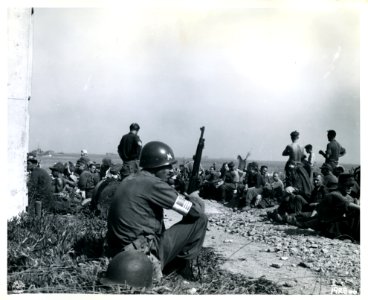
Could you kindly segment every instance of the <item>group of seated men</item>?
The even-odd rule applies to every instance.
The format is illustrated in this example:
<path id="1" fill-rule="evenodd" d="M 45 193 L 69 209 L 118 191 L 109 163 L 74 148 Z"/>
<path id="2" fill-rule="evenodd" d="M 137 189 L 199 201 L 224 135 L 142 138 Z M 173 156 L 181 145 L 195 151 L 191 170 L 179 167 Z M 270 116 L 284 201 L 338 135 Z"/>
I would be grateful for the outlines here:
<path id="1" fill-rule="evenodd" d="M 330 237 L 346 237 L 359 241 L 360 231 L 360 210 L 359 206 L 360 192 L 360 171 L 354 174 L 346 172 L 342 166 L 333 167 L 325 162 L 320 168 L 319 172 L 314 170 L 312 174 L 312 190 L 304 190 L 295 183 L 294 179 L 275 172 L 269 175 L 267 166 L 263 165 L 259 168 L 256 162 L 249 163 L 245 169 L 241 170 L 235 167 L 234 162 L 222 164 L 221 170 L 217 170 L 215 164 L 200 174 L 200 197 L 207 199 L 214 199 L 235 210 L 247 211 L 252 208 L 259 208 L 276 207 L 273 211 L 269 211 L 268 217 L 278 222 L 284 222 L 304 228 L 312 228 Z M 185 165 L 181 164 L 175 177 L 174 186 L 181 192 L 185 191 L 190 174 Z M 288 176 L 294 176 L 291 171 Z"/>
<path id="2" fill-rule="evenodd" d="M 262 165 L 259 169 L 258 162 L 253 162 L 249 163 L 246 169 L 241 170 L 235 167 L 234 162 L 224 162 L 220 170 L 216 170 L 216 164 L 212 165 L 209 170 L 205 170 L 201 177 L 201 182 L 200 195 L 206 199 L 214 199 L 219 201 L 226 206 L 231 207 L 235 210 L 248 210 L 254 207 L 258 207 L 262 208 L 267 207 L 274 206 L 283 194 L 284 188 L 284 184 L 278 172 L 273 172 L 271 177 L 268 173 L 268 166 Z"/>
<path id="3" fill-rule="evenodd" d="M 234 162 L 224 163 L 218 171 L 215 163 L 206 171 L 201 166 L 198 178 L 200 190 L 200 196 L 205 199 L 212 199 L 217 200 L 234 210 L 246 211 L 252 208 L 278 207 L 267 215 L 277 222 L 283 222 L 306 228 L 313 228 L 329 236 L 347 235 L 355 240 L 359 240 L 359 221 L 360 177 L 345 172 L 344 168 L 340 166 L 333 169 L 329 164 L 324 163 L 321 167 L 319 172 L 313 172 L 313 189 L 311 193 L 307 193 L 296 186 L 292 186 L 292 181 L 275 171 L 270 177 L 267 165 L 258 166 L 257 162 L 251 162 L 241 170 L 235 167 Z M 103 158 L 101 165 L 89 159 L 86 150 L 81 150 L 81 156 L 74 165 L 71 161 L 64 163 L 58 162 L 50 167 L 51 176 L 44 170 L 40 168 L 38 159 L 33 155 L 28 155 L 27 164 L 29 173 L 28 186 L 30 203 L 29 210 L 34 209 L 31 199 L 37 199 L 43 202 L 43 208 L 54 210 L 59 200 L 66 201 L 68 208 L 73 201 L 79 204 L 89 203 L 91 209 L 102 216 L 107 217 L 108 208 L 117 187 L 121 180 L 121 164 L 113 164 L 110 158 Z M 190 164 L 181 164 L 172 174 L 172 185 L 182 194 L 186 193 L 191 173 Z M 53 199 L 52 204 L 49 199 Z"/>
<path id="4" fill-rule="evenodd" d="M 102 191 L 102 187 L 105 189 L 109 184 L 110 188 L 103 192 L 110 192 L 105 198 L 112 198 L 117 184 L 121 180 L 120 171 L 123 164 L 114 164 L 111 159 L 107 157 L 103 159 L 101 164 L 95 162 L 89 159 L 88 155 L 86 150 L 82 150 L 80 158 L 74 163 L 70 161 L 65 163 L 59 162 L 49 167 L 51 174 L 40 167 L 40 163 L 37 157 L 33 154 L 29 153 L 27 159 L 28 183 L 27 181 L 29 201 L 28 211 L 34 211 L 34 201 L 41 201 L 43 209 L 56 212 L 67 212 L 71 209 L 71 205 L 83 205 L 90 203 L 93 210 L 98 208 L 96 200 L 99 195 L 96 191 Z M 107 214 L 107 208 L 104 211 L 99 213 Z"/>

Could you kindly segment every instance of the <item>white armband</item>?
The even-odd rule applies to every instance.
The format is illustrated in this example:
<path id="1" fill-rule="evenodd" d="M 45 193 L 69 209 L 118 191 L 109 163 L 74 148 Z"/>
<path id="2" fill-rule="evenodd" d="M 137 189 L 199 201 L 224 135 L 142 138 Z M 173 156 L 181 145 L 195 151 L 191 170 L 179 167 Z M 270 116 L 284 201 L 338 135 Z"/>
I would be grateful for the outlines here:
<path id="1" fill-rule="evenodd" d="M 174 204 L 172 208 L 173 208 L 173 210 L 183 215 L 187 215 L 193 203 L 185 199 L 182 195 L 178 195 L 177 199 L 176 199 Z"/>

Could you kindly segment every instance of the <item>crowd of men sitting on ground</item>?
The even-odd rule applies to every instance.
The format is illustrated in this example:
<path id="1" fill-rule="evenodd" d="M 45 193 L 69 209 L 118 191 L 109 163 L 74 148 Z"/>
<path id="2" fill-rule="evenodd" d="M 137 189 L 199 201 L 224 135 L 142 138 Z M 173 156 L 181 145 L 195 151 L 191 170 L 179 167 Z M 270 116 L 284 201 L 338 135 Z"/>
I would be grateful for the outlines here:
<path id="1" fill-rule="evenodd" d="M 232 161 L 223 163 L 220 169 L 214 164 L 205 170 L 201 167 L 196 179 L 200 185 L 199 194 L 202 198 L 216 200 L 236 211 L 248 211 L 252 209 L 276 207 L 273 211 L 268 211 L 268 217 L 277 222 L 283 222 L 304 228 L 311 228 L 330 237 L 345 237 L 360 241 L 360 168 L 353 172 L 347 172 L 338 162 L 338 158 L 347 152 L 335 141 L 336 132 L 331 129 L 328 133 L 329 143 L 326 150 L 319 153 L 325 157 L 325 163 L 317 169 L 312 145 L 306 145 L 303 149 L 297 142 L 300 134 L 296 131 L 291 132 L 291 142 L 281 154 L 289 157 L 284 172 L 275 172 L 269 174 L 267 165 L 259 165 L 254 161 L 247 164 L 240 160 L 237 167 Z M 70 161 L 65 163 L 59 162 L 50 167 L 51 175 L 40 167 L 38 158 L 31 153 L 27 156 L 29 211 L 34 209 L 33 201 L 41 201 L 43 208 L 57 212 L 68 212 L 74 208 L 89 206 L 94 213 L 107 218 L 109 206 L 120 182 L 132 172 L 127 171 L 127 165 L 112 162 L 111 158 L 105 157 L 100 164 L 90 160 L 86 150 L 82 150 L 80 158 L 74 163 Z M 186 194 L 193 167 L 193 161 L 180 164 L 178 168 L 172 170 L 169 182 L 180 194 Z"/>

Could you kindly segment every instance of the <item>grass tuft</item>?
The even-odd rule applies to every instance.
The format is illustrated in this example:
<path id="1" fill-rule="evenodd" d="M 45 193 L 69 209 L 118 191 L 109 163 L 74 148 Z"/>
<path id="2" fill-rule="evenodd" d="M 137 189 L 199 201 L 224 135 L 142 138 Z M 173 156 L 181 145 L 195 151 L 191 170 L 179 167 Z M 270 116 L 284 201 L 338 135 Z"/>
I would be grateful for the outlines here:
<path id="1" fill-rule="evenodd" d="M 64 215 L 52 214 L 44 212 L 40 218 L 30 216 L 25 213 L 8 221 L 8 270 L 7 283 L 8 293 L 74 293 L 97 294 L 234 294 L 279 294 L 283 292 L 279 286 L 263 278 L 251 279 L 239 274 L 234 274 L 220 269 L 224 259 L 218 255 L 210 248 L 203 248 L 198 258 L 194 264 L 194 275 L 198 279 L 194 282 L 188 282 L 175 273 L 165 276 L 159 284 L 154 285 L 152 289 L 137 289 L 127 286 L 106 287 L 100 284 L 100 280 L 107 268 L 109 261 L 103 254 L 103 242 L 107 227 L 106 221 L 82 211 L 73 215 Z"/>

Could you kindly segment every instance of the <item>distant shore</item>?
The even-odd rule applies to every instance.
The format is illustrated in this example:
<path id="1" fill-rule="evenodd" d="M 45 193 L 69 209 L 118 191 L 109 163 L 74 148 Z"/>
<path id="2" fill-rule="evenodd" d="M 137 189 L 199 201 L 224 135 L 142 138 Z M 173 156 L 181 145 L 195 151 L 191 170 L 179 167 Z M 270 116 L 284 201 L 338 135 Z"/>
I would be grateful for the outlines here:
<path id="1" fill-rule="evenodd" d="M 41 167 L 48 168 L 56 162 L 60 162 L 64 163 L 70 161 L 75 163 L 80 156 L 80 153 L 59 153 L 61 152 L 50 155 L 40 155 L 39 158 L 41 163 Z M 253 161 L 257 162 L 259 166 L 264 165 L 268 166 L 269 172 L 280 171 L 278 172 L 283 172 L 286 161 L 286 159 L 282 161 L 258 160 L 249 158 L 248 163 Z M 214 162 L 219 170 L 223 162 L 228 162 L 233 161 L 237 165 L 237 158 L 212 158 L 206 157 L 201 160 L 202 166 L 207 170 Z M 92 154 L 92 153 L 88 155 L 91 160 L 101 164 L 103 157 L 109 157 L 115 163 L 121 163 L 121 160 L 118 154 L 111 153 L 103 154 Z M 340 164 L 344 167 L 347 172 L 356 167 L 360 165 L 359 163 L 347 163 L 342 160 Z M 189 161 L 192 159 L 189 157 L 176 157 L 178 165 Z M 315 170 L 319 170 L 319 167 L 322 165 L 323 161 L 317 161 L 316 163 Z"/>

